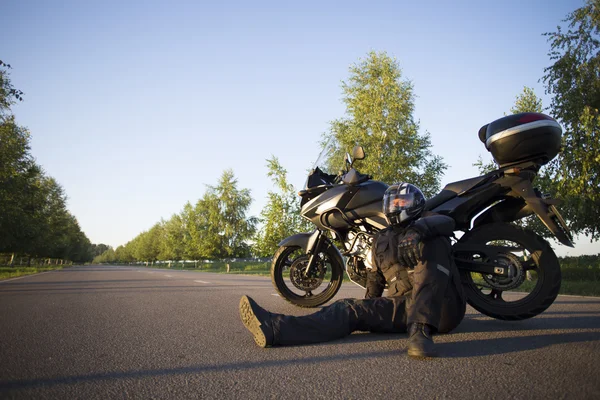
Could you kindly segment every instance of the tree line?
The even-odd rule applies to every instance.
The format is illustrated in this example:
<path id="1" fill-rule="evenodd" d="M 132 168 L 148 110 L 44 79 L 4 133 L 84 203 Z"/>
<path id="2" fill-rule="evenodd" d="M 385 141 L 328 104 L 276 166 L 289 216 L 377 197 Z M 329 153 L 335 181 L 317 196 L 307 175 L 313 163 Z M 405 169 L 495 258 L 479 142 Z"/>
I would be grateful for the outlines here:
<path id="1" fill-rule="evenodd" d="M 37 263 L 87 262 L 93 259 L 95 250 L 87 237 L 81 230 L 77 220 L 67 209 L 65 191 L 57 181 L 46 173 L 41 166 L 37 164 L 30 151 L 30 131 L 17 123 L 10 107 L 18 101 L 22 101 L 23 92 L 14 88 L 10 79 L 10 65 L 0 61 L 0 254 L 7 254 L 5 262 L 13 265 L 16 256 L 26 256 L 28 266 L 34 258 Z"/>

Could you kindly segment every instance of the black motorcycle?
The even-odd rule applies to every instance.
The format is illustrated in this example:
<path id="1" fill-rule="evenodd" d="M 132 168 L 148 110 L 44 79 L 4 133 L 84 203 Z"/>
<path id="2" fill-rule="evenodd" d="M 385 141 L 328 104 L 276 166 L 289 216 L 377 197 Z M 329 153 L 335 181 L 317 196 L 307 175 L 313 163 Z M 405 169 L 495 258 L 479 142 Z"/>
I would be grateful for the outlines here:
<path id="1" fill-rule="evenodd" d="M 447 184 L 440 193 L 427 201 L 425 209 L 449 216 L 455 220 L 458 238 L 453 239 L 454 258 L 459 269 L 469 304 L 482 313 L 503 320 L 520 320 L 538 315 L 551 305 L 560 290 L 561 274 L 558 260 L 550 245 L 540 236 L 513 223 L 534 213 L 562 244 L 573 247 L 571 234 L 555 206 L 559 202 L 542 194 L 532 184 L 541 166 L 553 159 L 559 152 L 562 132 L 559 124 L 547 115 L 536 113 L 524 113 L 504 117 L 480 128 L 479 137 L 499 165 L 499 169 L 482 176 Z M 342 284 L 344 268 L 351 281 L 364 288 L 366 284 L 367 257 L 375 235 L 388 224 L 382 209 L 382 199 L 387 185 L 357 171 L 353 163 L 366 157 L 361 146 L 354 147 L 352 156 L 346 153 L 344 169 L 337 174 L 328 174 L 326 167 L 331 160 L 326 146 L 309 175 L 304 190 L 300 191 L 301 201 L 301 215 L 317 227 L 312 233 L 299 233 L 283 240 L 274 256 L 271 269 L 272 281 L 280 295 L 291 303 L 303 307 L 316 307 L 332 299 Z"/>

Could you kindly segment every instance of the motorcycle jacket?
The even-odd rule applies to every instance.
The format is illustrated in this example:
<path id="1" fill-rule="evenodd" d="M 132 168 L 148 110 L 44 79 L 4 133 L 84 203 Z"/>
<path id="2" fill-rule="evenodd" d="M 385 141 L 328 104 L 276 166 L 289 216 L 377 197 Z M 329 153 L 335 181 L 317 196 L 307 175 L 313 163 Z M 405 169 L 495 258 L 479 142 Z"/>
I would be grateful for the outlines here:
<path id="1" fill-rule="evenodd" d="M 381 231 L 376 240 L 372 252 L 372 262 L 383 274 L 386 280 L 389 284 L 397 280 L 407 281 L 409 273 L 407 266 L 400 265 L 398 254 L 398 238 L 402 237 L 407 231 L 411 229 L 418 232 L 423 242 L 438 237 L 447 237 L 453 235 L 453 231 L 455 224 L 453 219 L 447 216 L 429 212 L 425 212 L 423 216 L 405 227 L 391 227 Z M 409 284 L 405 289 L 410 290 Z"/>

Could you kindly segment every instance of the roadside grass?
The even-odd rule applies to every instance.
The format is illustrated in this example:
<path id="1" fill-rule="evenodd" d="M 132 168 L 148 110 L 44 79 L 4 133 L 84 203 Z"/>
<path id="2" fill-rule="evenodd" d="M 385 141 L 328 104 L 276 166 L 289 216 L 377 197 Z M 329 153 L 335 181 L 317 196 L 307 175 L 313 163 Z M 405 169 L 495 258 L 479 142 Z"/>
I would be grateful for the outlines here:
<path id="1" fill-rule="evenodd" d="M 22 266 L 12 267 L 4 265 L 0 267 L 0 280 L 13 278 L 21 276 L 34 274 L 48 271 L 61 269 L 68 266 L 63 265 L 35 266 L 28 267 Z"/>
<path id="2" fill-rule="evenodd" d="M 559 294 L 571 295 L 588 296 L 593 296 L 600 297 L 600 281 L 572 281 L 563 279 L 561 283 Z M 525 292 L 529 292 L 533 289 L 535 282 L 526 281 L 518 288 L 514 291 Z"/>

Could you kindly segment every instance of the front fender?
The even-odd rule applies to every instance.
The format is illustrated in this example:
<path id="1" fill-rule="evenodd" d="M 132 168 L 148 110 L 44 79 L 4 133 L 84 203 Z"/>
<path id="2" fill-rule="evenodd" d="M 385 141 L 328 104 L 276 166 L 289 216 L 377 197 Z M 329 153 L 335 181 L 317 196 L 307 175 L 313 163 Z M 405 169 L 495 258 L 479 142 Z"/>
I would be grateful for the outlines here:
<path id="1" fill-rule="evenodd" d="M 278 245 L 280 247 L 286 247 L 297 246 L 301 247 L 304 251 L 308 253 L 308 250 L 313 246 L 309 246 L 309 243 L 314 246 L 314 243 L 318 237 L 320 231 L 316 230 L 309 233 L 299 233 L 286 238 L 281 241 Z"/>

